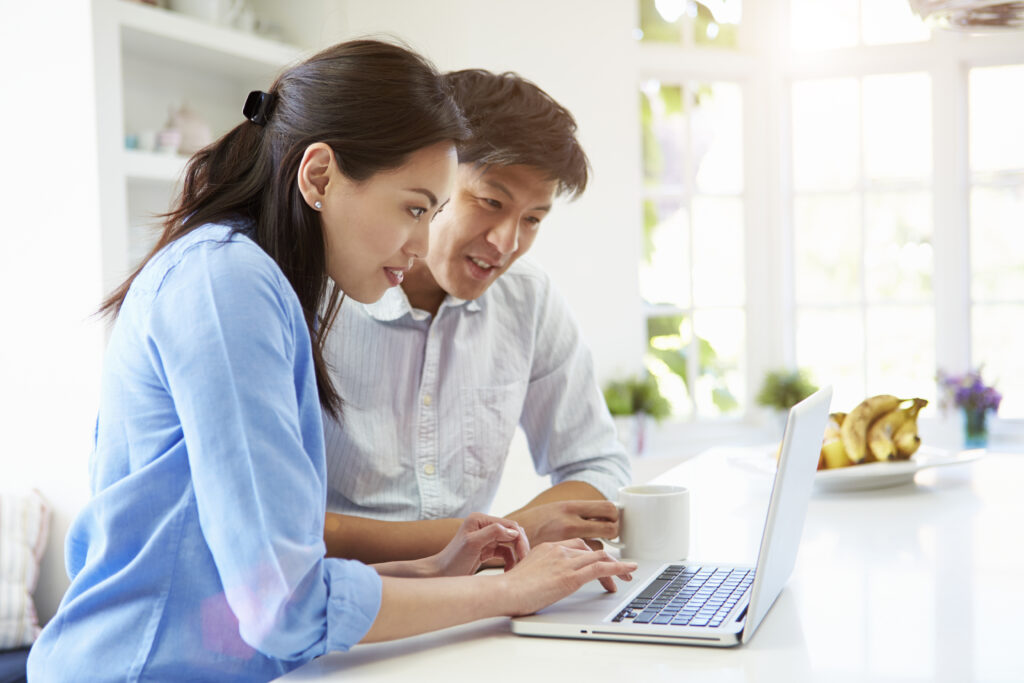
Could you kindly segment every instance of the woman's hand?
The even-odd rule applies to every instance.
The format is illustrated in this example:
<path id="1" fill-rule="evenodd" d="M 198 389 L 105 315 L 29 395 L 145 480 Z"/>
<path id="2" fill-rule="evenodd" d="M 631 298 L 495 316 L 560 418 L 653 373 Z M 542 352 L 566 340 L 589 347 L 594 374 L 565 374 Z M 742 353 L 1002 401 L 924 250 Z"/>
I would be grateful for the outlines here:
<path id="1" fill-rule="evenodd" d="M 435 576 L 454 576 L 471 574 L 477 571 L 485 561 L 496 558 L 504 562 L 506 571 L 510 570 L 529 553 L 530 548 L 526 533 L 516 522 L 479 513 L 472 513 L 464 520 L 456 534 L 444 549 L 435 555 L 424 559 L 434 568 L 428 574 Z"/>
<path id="2" fill-rule="evenodd" d="M 628 582 L 637 567 L 636 563 L 616 560 L 604 550 L 591 550 L 580 538 L 556 543 L 544 543 L 534 547 L 525 558 L 521 557 L 517 565 L 502 577 L 508 586 L 507 594 L 511 601 L 508 613 L 512 616 L 531 614 L 574 592 L 589 581 L 597 579 L 606 590 L 613 592 L 617 590 L 613 576 Z"/>

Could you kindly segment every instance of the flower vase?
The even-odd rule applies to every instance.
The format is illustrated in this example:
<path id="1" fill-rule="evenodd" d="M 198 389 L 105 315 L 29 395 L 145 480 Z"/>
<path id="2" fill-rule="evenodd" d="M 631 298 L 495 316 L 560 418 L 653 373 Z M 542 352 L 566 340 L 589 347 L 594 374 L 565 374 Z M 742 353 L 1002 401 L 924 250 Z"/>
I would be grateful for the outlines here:
<path id="1" fill-rule="evenodd" d="M 977 410 L 963 409 L 964 444 L 965 448 L 987 448 L 988 438 L 987 410 Z"/>

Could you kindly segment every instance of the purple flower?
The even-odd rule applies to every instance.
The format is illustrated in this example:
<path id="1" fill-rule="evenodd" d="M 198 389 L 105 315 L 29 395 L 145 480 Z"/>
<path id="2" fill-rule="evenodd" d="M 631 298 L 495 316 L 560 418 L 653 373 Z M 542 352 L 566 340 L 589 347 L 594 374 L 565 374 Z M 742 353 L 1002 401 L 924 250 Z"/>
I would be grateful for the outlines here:
<path id="1" fill-rule="evenodd" d="M 956 406 L 968 411 L 977 412 L 997 411 L 1003 396 L 992 386 L 987 386 L 982 379 L 981 374 L 982 367 L 961 375 L 948 375 L 940 369 L 937 374 L 937 382 L 944 395 L 944 403 L 952 402 Z"/>

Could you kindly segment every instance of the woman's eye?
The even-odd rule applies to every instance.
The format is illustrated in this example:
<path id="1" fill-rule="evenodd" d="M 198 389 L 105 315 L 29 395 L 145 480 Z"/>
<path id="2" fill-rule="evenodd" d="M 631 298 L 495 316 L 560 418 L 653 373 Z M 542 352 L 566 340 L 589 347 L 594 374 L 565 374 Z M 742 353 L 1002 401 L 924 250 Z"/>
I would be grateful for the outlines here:
<path id="1" fill-rule="evenodd" d="M 422 207 L 410 207 L 409 212 L 414 218 L 418 219 L 422 216 L 427 213 L 427 209 Z"/>

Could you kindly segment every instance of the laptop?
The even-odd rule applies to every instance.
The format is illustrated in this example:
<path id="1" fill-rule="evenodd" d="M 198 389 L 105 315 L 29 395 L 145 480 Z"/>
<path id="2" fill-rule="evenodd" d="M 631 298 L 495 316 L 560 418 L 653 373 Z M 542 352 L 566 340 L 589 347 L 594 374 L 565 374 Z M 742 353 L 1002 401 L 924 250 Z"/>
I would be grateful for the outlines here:
<path id="1" fill-rule="evenodd" d="M 663 561 L 641 561 L 631 585 L 639 586 L 623 596 L 623 592 L 609 593 L 593 581 L 572 595 L 532 615 L 512 619 L 512 631 L 518 635 L 728 647 L 748 642 L 778 597 L 795 564 L 832 394 L 832 387 L 825 387 L 790 409 L 755 568 L 667 558 Z"/>

